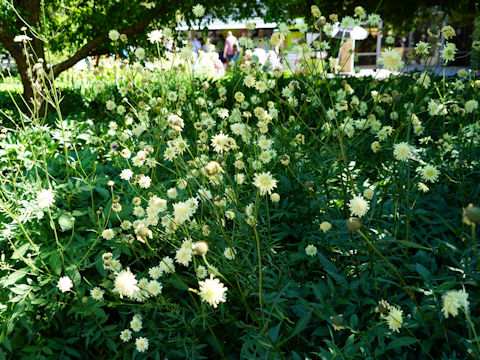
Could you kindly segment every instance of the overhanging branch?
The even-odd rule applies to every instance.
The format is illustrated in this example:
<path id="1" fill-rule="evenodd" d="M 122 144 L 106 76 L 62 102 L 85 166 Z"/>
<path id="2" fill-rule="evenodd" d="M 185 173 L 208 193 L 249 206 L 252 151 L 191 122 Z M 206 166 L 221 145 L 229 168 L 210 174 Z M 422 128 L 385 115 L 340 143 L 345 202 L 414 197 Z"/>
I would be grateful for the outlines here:
<path id="1" fill-rule="evenodd" d="M 66 60 L 60 63 L 53 66 L 53 73 L 56 78 L 59 74 L 73 66 L 79 61 L 83 59 L 88 56 L 97 55 L 95 51 L 99 46 L 102 42 L 108 41 L 108 34 L 103 34 L 94 38 L 88 42 L 77 51 L 73 56 Z M 142 22 L 138 22 L 119 31 L 119 32 L 128 36 L 131 36 L 144 30 L 150 23 L 154 19 L 157 14 L 155 12 Z M 102 51 L 101 54 L 106 53 Z"/>

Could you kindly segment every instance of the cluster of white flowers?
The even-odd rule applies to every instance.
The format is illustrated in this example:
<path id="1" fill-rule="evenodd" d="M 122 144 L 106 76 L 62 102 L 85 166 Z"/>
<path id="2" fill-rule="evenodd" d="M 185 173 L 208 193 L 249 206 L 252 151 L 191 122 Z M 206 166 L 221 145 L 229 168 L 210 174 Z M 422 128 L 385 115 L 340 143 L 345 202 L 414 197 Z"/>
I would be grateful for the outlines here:
<path id="1" fill-rule="evenodd" d="M 106 158 L 115 160 L 121 182 L 111 177 L 108 187 L 112 192 L 112 214 L 116 219 L 98 230 L 102 243 L 114 247 L 118 242 L 159 256 L 142 271 L 139 265 L 130 263 L 131 269 L 123 266 L 110 252 L 103 259 L 114 289 L 103 283 L 89 290 L 91 299 L 107 302 L 110 296 L 140 302 L 158 300 L 167 290 L 168 278 L 180 276 L 184 272 L 197 279 L 200 299 L 214 308 L 226 300 L 227 289 L 222 282 L 222 264 L 240 263 L 244 254 L 242 245 L 224 235 L 232 229 L 241 228 L 243 222 L 253 227 L 263 223 L 262 208 L 264 202 L 273 208 L 279 208 L 287 196 L 282 192 L 283 172 L 292 174 L 310 196 L 317 197 L 319 185 L 293 173 L 297 168 L 300 172 L 314 162 L 305 155 L 305 150 L 320 138 L 305 126 L 301 106 L 311 104 L 320 109 L 321 99 L 297 79 L 287 80 L 281 67 L 262 72 L 254 60 L 247 60 L 237 67 L 242 76 L 232 93 L 227 85 L 215 81 L 224 69 L 215 52 L 196 52 L 188 44 L 158 60 L 147 62 L 145 49 L 136 46 L 134 52 L 138 62 L 128 66 L 130 84 L 117 88 L 120 96 L 110 95 L 104 105 L 113 120 L 109 122 L 105 137 Z M 413 91 L 425 96 L 421 107 L 412 102 L 398 105 L 402 95 L 397 90 L 381 91 L 382 80 L 375 80 L 366 94 L 354 91 L 354 83 L 347 78 L 332 80 L 331 104 L 320 113 L 318 131 L 325 138 L 333 137 L 350 145 L 363 135 L 374 156 L 390 156 L 392 164 L 399 173 L 413 163 L 418 163 L 413 191 L 426 193 L 440 177 L 440 165 L 431 165 L 426 158 L 429 144 L 436 144 L 446 150 L 452 150 L 449 138 L 433 139 L 425 134 L 422 122 L 429 117 L 446 120 L 449 114 L 478 115 L 478 100 L 472 99 L 451 104 L 448 100 L 431 95 L 432 74 L 424 72 L 411 77 Z M 371 210 L 371 217 L 384 196 L 378 180 L 366 179 L 353 160 L 340 176 L 351 188 L 352 196 L 343 200 L 331 199 L 331 207 L 346 206 L 356 227 Z M 357 25 L 378 26 L 381 20 L 377 14 L 367 14 L 363 7 L 357 5 L 353 15 L 340 19 L 335 15 L 325 18 L 317 6 L 311 7 L 316 29 L 330 36 L 337 25 L 349 30 Z M 324 80 L 328 71 L 339 72 L 342 67 L 326 40 L 310 43 L 300 42 L 291 49 L 299 57 L 297 71 L 307 71 L 311 59 L 321 52 L 327 52 Z M 166 69 L 177 71 L 191 70 L 197 90 L 192 95 L 188 86 L 179 81 L 174 84 L 163 84 L 161 97 L 149 90 L 143 94 L 142 86 L 148 87 Z M 127 328 L 119 332 L 122 342 L 135 341 L 135 349 L 141 353 L 146 352 L 151 345 L 146 337 L 140 336 L 144 325 L 140 315 L 135 315 Z M 448 291 L 443 297 L 443 314 L 457 316 L 459 308 L 468 311 L 468 294 L 463 291 Z M 378 310 L 392 332 L 399 332 L 404 322 L 403 309 L 383 301 Z M 328 218 L 330 207 L 326 207 L 313 220 L 319 237 L 328 239 L 336 233 L 338 219 Z M 400 72 L 405 66 L 400 52 L 393 48 L 386 48 L 377 63 L 387 70 Z M 37 192 L 36 203 L 40 209 L 51 209 L 59 195 L 50 188 Z M 289 25 L 280 22 L 269 42 L 280 49 L 291 31 Z M 311 264 L 323 249 L 317 239 L 298 248 Z M 172 29 L 165 28 L 149 32 L 148 40 L 155 45 L 172 39 Z M 254 40 L 245 35 L 239 39 L 243 54 L 253 57 Z M 447 42 L 440 54 L 445 63 L 452 61 L 457 50 L 454 44 Z M 61 292 L 69 292 L 73 287 L 72 280 L 64 275 L 56 285 Z M 428 55 L 432 47 L 427 42 L 418 42 L 414 48 L 417 55 Z M 197 19 L 205 16 L 205 7 L 198 3 L 190 10 Z M 468 75 L 467 71 L 452 85 L 454 89 L 464 89 Z M 309 31 L 307 22 L 298 21 L 295 25 L 301 35 Z M 112 41 L 124 40 L 118 31 L 112 30 L 107 34 Z M 456 33 L 446 26 L 441 33 L 447 41 Z M 410 132 L 406 140 L 400 136 L 406 122 Z M 124 203 L 125 189 L 131 190 L 133 199 Z M 214 249 L 211 253 L 224 255 L 211 261 L 208 244 Z M 388 35 L 386 43 L 393 46 L 395 38 Z M 246 23 L 248 31 L 255 29 L 255 23 Z M 470 132 L 475 135 L 479 128 L 471 127 Z M 284 105 L 292 111 L 284 113 Z"/>

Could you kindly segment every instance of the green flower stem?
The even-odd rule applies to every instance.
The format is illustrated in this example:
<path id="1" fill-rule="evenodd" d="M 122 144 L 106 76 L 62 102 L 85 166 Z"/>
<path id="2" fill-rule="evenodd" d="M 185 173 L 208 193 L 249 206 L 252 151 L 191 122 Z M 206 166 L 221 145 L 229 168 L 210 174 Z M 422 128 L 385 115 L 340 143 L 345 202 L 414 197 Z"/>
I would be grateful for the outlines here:
<path id="1" fill-rule="evenodd" d="M 476 239 L 476 224 L 474 223 L 473 222 L 471 227 L 472 229 L 472 242 L 473 248 L 477 263 L 477 267 L 480 274 L 480 259 L 478 253 L 478 249 Z"/>
<path id="2" fill-rule="evenodd" d="M 462 307 L 462 311 L 463 311 L 470 326 L 472 330 L 476 343 L 478 351 L 477 357 L 478 356 L 480 356 L 480 344 L 475 328 L 473 323 L 467 311 Z"/>
<path id="3" fill-rule="evenodd" d="M 259 302 L 263 324 L 264 324 L 265 327 L 265 318 L 263 306 L 262 287 L 262 257 L 260 247 L 260 241 L 256 227 L 254 224 L 253 229 L 255 236 L 257 250 L 258 260 L 258 264 L 259 270 L 258 268 L 259 278 L 258 282 L 259 294 Z"/>

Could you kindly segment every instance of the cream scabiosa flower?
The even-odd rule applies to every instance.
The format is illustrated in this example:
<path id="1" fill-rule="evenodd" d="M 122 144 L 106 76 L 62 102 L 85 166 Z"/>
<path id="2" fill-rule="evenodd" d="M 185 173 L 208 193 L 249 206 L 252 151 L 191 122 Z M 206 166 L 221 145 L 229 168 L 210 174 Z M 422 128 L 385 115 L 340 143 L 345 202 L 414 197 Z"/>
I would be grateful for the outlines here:
<path id="1" fill-rule="evenodd" d="M 182 246 L 181 248 L 176 251 L 175 259 L 177 263 L 179 263 L 183 265 L 184 266 L 188 266 L 189 264 L 192 260 L 192 256 L 193 252 L 191 248 L 184 247 Z"/>
<path id="2" fill-rule="evenodd" d="M 465 292 L 465 290 L 452 290 L 447 292 L 442 296 L 443 301 L 443 305 L 442 310 L 444 314 L 445 318 L 448 318 L 450 314 L 455 318 L 458 314 L 458 310 L 463 307 L 466 312 L 468 309 L 469 304 L 468 297 L 468 293 Z"/>
<path id="3" fill-rule="evenodd" d="M 186 221 L 190 220 L 190 218 L 193 214 L 193 210 L 189 205 L 187 202 L 179 202 L 173 204 L 174 212 L 174 221 L 179 225 L 183 224 Z"/>
<path id="4" fill-rule="evenodd" d="M 424 87 L 426 90 L 430 86 L 431 80 L 427 73 L 425 72 L 420 75 L 420 76 L 417 81 L 417 83 Z"/>
<path id="5" fill-rule="evenodd" d="M 102 231 L 102 235 L 100 236 L 106 240 L 111 240 L 114 236 L 115 234 L 113 230 L 111 229 L 106 229 Z"/>
<path id="6" fill-rule="evenodd" d="M 119 294 L 122 299 L 123 296 L 132 297 L 136 291 L 140 290 L 137 285 L 138 281 L 136 279 L 134 274 L 128 269 L 120 272 L 115 279 L 114 284 L 114 289 L 113 291 Z"/>
<path id="7" fill-rule="evenodd" d="M 150 187 L 151 183 L 151 178 L 148 176 L 142 174 L 139 179 L 138 182 L 138 184 L 141 188 L 146 189 Z"/>
<path id="8" fill-rule="evenodd" d="M 381 21 L 381 17 L 377 14 L 370 14 L 368 17 L 367 21 L 370 26 L 378 26 Z"/>
<path id="9" fill-rule="evenodd" d="M 197 17 L 201 17 L 203 16 L 205 12 L 205 8 L 200 4 L 196 4 L 192 9 L 193 14 Z"/>
<path id="10" fill-rule="evenodd" d="M 127 342 L 131 339 L 132 335 L 132 334 L 131 330 L 127 329 L 124 330 L 120 332 L 120 338 L 123 342 Z"/>
<path id="11" fill-rule="evenodd" d="M 223 134 L 223 132 L 220 132 L 220 133 L 216 135 L 211 138 L 211 145 L 216 152 L 221 153 L 230 149 L 230 139 L 228 135 Z"/>
<path id="12" fill-rule="evenodd" d="M 120 33 L 116 30 L 110 30 L 108 34 L 109 38 L 113 41 L 115 41 L 119 39 L 120 37 Z"/>
<path id="13" fill-rule="evenodd" d="M 220 302 L 226 302 L 226 297 L 225 299 L 227 288 L 218 279 L 214 278 L 212 273 L 209 279 L 204 280 L 199 282 L 199 294 L 202 300 L 203 301 L 208 303 L 215 308 L 217 307 Z"/>
<path id="14" fill-rule="evenodd" d="M 354 215 L 359 217 L 363 217 L 368 211 L 370 207 L 367 201 L 360 195 L 356 195 L 349 201 L 348 205 L 350 212 Z"/>
<path id="15" fill-rule="evenodd" d="M 260 191 L 260 195 L 262 195 L 271 194 L 273 190 L 277 187 L 277 180 L 274 179 L 270 172 L 261 172 L 263 173 L 259 173 L 255 174 L 253 183 Z"/>
<path id="16" fill-rule="evenodd" d="M 305 248 L 306 255 L 312 257 L 316 255 L 318 251 L 316 247 L 314 245 L 310 244 Z"/>
<path id="17" fill-rule="evenodd" d="M 467 113 L 471 113 L 478 109 L 478 102 L 475 100 L 470 100 L 465 103 L 465 110 Z"/>
<path id="18" fill-rule="evenodd" d="M 163 36 L 163 32 L 160 30 L 153 30 L 148 34 L 148 38 L 151 44 L 152 43 L 159 42 L 161 41 Z"/>
<path id="19" fill-rule="evenodd" d="M 235 258 L 236 254 L 236 250 L 230 247 L 227 247 L 224 251 L 224 255 L 226 259 L 231 260 L 233 260 Z"/>
<path id="20" fill-rule="evenodd" d="M 401 69 L 404 65 L 404 64 L 401 58 L 401 54 L 396 50 L 394 49 L 386 49 L 381 55 L 378 61 L 378 63 L 384 67 L 386 69 L 392 71 L 397 71 Z"/>
<path id="21" fill-rule="evenodd" d="M 90 291 L 90 295 L 93 299 L 97 301 L 103 301 L 104 291 L 97 287 L 95 287 Z"/>
<path id="22" fill-rule="evenodd" d="M 457 49 L 456 45 L 453 43 L 447 42 L 444 46 L 444 47 L 441 51 L 441 58 L 445 61 L 443 62 L 447 63 L 454 60 Z"/>
<path id="23" fill-rule="evenodd" d="M 131 169 L 124 169 L 120 174 L 120 178 L 127 181 L 131 179 L 133 175 L 133 173 Z"/>
<path id="24" fill-rule="evenodd" d="M 417 55 L 428 55 L 430 50 L 430 45 L 426 42 L 421 41 L 417 43 L 415 47 L 415 51 Z"/>
<path id="25" fill-rule="evenodd" d="M 402 143 L 395 144 L 393 154 L 395 158 L 396 159 L 400 161 L 407 161 L 409 157 L 411 152 L 409 144 L 405 142 L 400 142 Z"/>
<path id="26" fill-rule="evenodd" d="M 68 291 L 72 288 L 73 284 L 72 280 L 67 276 L 65 276 L 60 278 L 57 284 L 58 289 L 62 292 L 66 292 Z"/>
<path id="27" fill-rule="evenodd" d="M 363 195 L 366 198 L 370 200 L 372 200 L 372 199 L 374 195 L 374 190 L 370 188 L 368 188 L 364 190 Z"/>
<path id="28" fill-rule="evenodd" d="M 174 260 L 168 256 L 167 256 L 163 258 L 159 264 L 159 268 L 161 269 L 162 273 L 171 273 L 175 272 Z"/>
<path id="29" fill-rule="evenodd" d="M 332 227 L 331 223 L 327 221 L 323 221 L 320 225 L 320 229 L 324 232 L 328 232 Z"/>
<path id="30" fill-rule="evenodd" d="M 149 281 L 146 287 L 146 289 L 151 295 L 155 296 L 161 293 L 163 287 L 159 282 L 155 280 L 150 280 L 152 281 Z"/>
<path id="31" fill-rule="evenodd" d="M 437 181 L 438 180 L 439 172 L 435 166 L 431 165 L 427 165 L 425 166 L 419 170 L 421 176 L 423 180 L 428 181 L 433 183 Z"/>
<path id="32" fill-rule="evenodd" d="M 46 208 L 52 206 L 54 202 L 54 192 L 50 189 L 43 189 L 37 193 L 36 199 L 37 203 L 40 208 Z"/>
<path id="33" fill-rule="evenodd" d="M 390 329 L 398 333 L 403 323 L 403 311 L 398 308 L 394 306 L 390 306 L 389 313 L 385 318 Z"/>
<path id="34" fill-rule="evenodd" d="M 135 340 L 136 349 L 139 352 L 145 352 L 149 347 L 149 343 L 147 338 L 143 337 L 140 337 Z"/>
<path id="35" fill-rule="evenodd" d="M 151 278 L 155 280 L 159 278 L 162 274 L 163 273 L 160 267 L 159 266 L 155 266 L 155 267 L 150 268 L 148 272 Z"/>

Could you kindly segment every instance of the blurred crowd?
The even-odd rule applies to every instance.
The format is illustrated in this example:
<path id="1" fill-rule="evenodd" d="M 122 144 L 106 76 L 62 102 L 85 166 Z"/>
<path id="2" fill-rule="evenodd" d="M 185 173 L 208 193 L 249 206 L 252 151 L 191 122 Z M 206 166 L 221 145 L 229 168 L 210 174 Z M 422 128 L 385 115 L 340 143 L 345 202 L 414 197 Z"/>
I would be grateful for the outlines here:
<path id="1" fill-rule="evenodd" d="M 257 29 L 250 33 L 246 30 L 230 31 L 210 31 L 205 39 L 196 33 L 191 41 L 193 49 L 198 55 L 199 50 L 207 53 L 216 52 L 220 61 L 227 67 L 238 60 L 242 46 L 240 39 L 250 39 L 253 43 L 253 48 L 249 46 L 252 49 L 245 49 L 243 56 L 243 61 L 250 61 L 253 59 L 257 62 L 263 65 L 268 59 L 270 63 L 280 64 L 279 49 L 272 48 L 269 41 L 269 30 Z"/>

